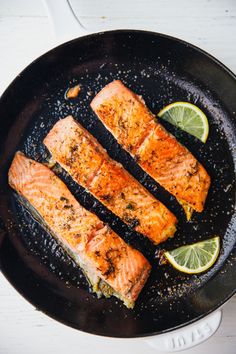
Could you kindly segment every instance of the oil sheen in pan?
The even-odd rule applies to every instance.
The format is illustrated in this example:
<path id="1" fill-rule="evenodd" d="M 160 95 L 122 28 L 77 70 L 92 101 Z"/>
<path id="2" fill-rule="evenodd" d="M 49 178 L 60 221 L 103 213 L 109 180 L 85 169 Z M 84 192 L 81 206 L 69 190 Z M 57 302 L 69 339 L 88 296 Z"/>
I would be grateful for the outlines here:
<path id="1" fill-rule="evenodd" d="M 115 231 L 129 243 L 140 250 L 152 263 L 153 269 L 148 283 L 143 291 L 145 295 L 145 302 L 142 293 L 137 303 L 140 311 L 148 307 L 159 309 L 157 305 L 171 300 L 173 305 L 175 300 L 202 285 L 216 272 L 221 260 L 226 258 L 234 242 L 226 231 L 232 227 L 229 222 L 234 211 L 235 200 L 234 187 L 233 161 L 229 151 L 230 127 L 223 126 L 223 118 L 226 113 L 219 104 L 217 97 L 213 97 L 210 92 L 189 80 L 181 79 L 173 72 L 169 72 L 167 67 L 160 65 L 159 69 L 143 68 L 141 63 L 132 64 L 132 68 L 125 64 L 103 63 L 100 67 L 99 71 L 95 68 L 87 72 L 79 67 L 77 71 L 69 72 L 60 77 L 57 85 L 57 78 L 52 82 L 45 84 L 44 102 L 40 101 L 31 123 L 28 127 L 19 147 L 28 156 L 39 161 L 47 161 L 49 157 L 48 153 L 42 144 L 42 140 L 57 120 L 71 114 L 98 139 L 112 157 L 124 164 L 125 168 L 132 174 L 152 193 L 174 212 L 179 220 L 178 229 L 174 238 L 156 247 L 140 235 L 132 231 L 83 189 L 72 181 L 66 173 L 56 166 L 55 171 L 67 184 L 69 188 L 86 208 L 94 212 L 104 221 L 110 224 Z M 207 114 L 210 124 L 210 133 L 206 145 L 196 139 L 168 124 L 163 122 L 167 129 L 176 136 L 178 140 L 186 146 L 206 168 L 212 179 L 212 183 L 207 200 L 204 212 L 200 214 L 194 213 L 192 221 L 187 224 L 182 210 L 174 198 L 167 193 L 139 168 L 127 153 L 122 150 L 91 111 L 89 104 L 94 95 L 106 84 L 115 79 L 120 79 L 134 91 L 142 95 L 151 111 L 155 113 L 166 104 L 179 100 L 192 102 L 199 106 Z M 42 228 L 22 206 L 14 196 L 12 200 L 13 207 L 16 211 L 23 242 L 26 248 L 38 255 L 41 261 L 58 277 L 67 282 L 68 286 L 88 289 L 87 283 L 82 273 L 75 265 L 51 236 L 46 232 Z M 208 273 L 196 276 L 191 276 L 179 273 L 170 266 L 159 266 L 156 254 L 159 249 L 170 249 L 202 239 L 208 238 L 218 234 L 226 247 L 222 248 L 221 258 Z M 64 94 L 69 86 L 81 84 L 81 91 L 77 98 L 72 100 L 65 99 Z M 117 305 L 122 306 L 117 300 Z"/>

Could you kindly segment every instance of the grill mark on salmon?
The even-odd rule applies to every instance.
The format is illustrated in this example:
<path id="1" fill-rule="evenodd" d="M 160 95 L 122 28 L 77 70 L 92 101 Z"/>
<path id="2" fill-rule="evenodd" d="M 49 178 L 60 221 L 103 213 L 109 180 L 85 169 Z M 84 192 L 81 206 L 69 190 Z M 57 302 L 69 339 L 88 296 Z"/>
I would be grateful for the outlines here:
<path id="1" fill-rule="evenodd" d="M 20 152 L 17 152 L 9 170 L 9 183 L 12 188 L 29 203 L 40 216 L 54 237 L 55 237 L 70 256 L 83 270 L 94 291 L 99 295 L 103 294 L 106 296 L 114 295 L 121 299 L 127 307 L 133 307 L 135 302 L 147 279 L 151 268 L 150 264 L 142 254 L 128 245 L 113 231 L 96 216 L 81 206 L 61 180 L 48 168 L 42 164 L 28 158 Z"/>
<path id="2" fill-rule="evenodd" d="M 107 153 L 94 137 L 85 130 L 79 123 L 74 120 L 72 116 L 69 116 L 64 119 L 58 121 L 51 130 L 44 140 L 44 143 L 50 152 L 53 159 L 57 162 L 71 175 L 74 180 L 85 188 L 110 210 L 124 221 L 128 225 L 149 238 L 153 242 L 157 244 L 164 241 L 169 237 L 173 236 L 176 229 L 176 218 L 162 203 L 157 200 L 118 163 L 110 158 Z"/>
<path id="3" fill-rule="evenodd" d="M 159 123 L 154 120 L 154 116 L 146 107 L 144 101 L 130 90 L 119 80 L 115 80 L 104 87 L 91 102 L 91 107 L 106 127 L 113 135 L 117 140 L 119 144 L 131 154 L 142 168 L 146 172 L 156 181 L 169 192 L 174 195 L 185 209 L 192 209 L 198 212 L 203 210 L 210 185 L 210 177 L 204 168 L 188 150 L 181 144 Z"/>

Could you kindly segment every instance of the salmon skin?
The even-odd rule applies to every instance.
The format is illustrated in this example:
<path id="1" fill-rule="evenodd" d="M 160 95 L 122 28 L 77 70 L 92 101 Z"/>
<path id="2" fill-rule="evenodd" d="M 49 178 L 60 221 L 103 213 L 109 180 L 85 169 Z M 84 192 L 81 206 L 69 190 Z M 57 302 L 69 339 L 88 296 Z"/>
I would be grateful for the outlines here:
<path id="1" fill-rule="evenodd" d="M 79 123 L 74 120 L 72 116 L 69 116 L 64 119 L 58 121 L 51 130 L 44 140 L 44 143 L 49 150 L 53 159 L 57 162 L 71 175 L 74 180 L 85 188 L 97 198 L 103 204 L 132 228 L 146 236 L 153 242 L 157 244 L 164 241 L 169 237 L 173 236 L 176 229 L 176 218 L 162 203 L 157 200 L 136 180 L 119 164 L 110 158 L 107 153 L 94 137 L 85 130 Z"/>
<path id="2" fill-rule="evenodd" d="M 115 80 L 104 87 L 91 102 L 91 107 L 106 127 L 114 136 L 122 147 L 128 151 L 135 159 L 142 168 L 145 171 L 156 181 L 169 192 L 174 195 L 184 208 L 186 213 L 190 215 L 193 209 L 200 213 L 203 209 L 210 185 L 210 177 L 204 168 L 188 150 L 175 139 L 155 118 L 153 114 L 149 111 L 141 97 L 137 95 L 130 90 L 119 80 Z"/>
<path id="3" fill-rule="evenodd" d="M 50 169 L 43 165 L 28 158 L 20 152 L 17 152 L 15 156 L 9 171 L 9 183 L 12 188 L 28 202 L 39 215 L 50 230 L 52 234 L 59 242 L 74 261 L 81 267 L 94 291 L 99 296 L 104 295 L 107 297 L 113 295 L 121 299 L 128 308 L 132 308 L 149 275 L 151 267 L 149 263 L 141 253 L 128 245 L 113 231 L 106 225 L 95 215 L 83 208 L 73 196 L 66 186 Z"/>

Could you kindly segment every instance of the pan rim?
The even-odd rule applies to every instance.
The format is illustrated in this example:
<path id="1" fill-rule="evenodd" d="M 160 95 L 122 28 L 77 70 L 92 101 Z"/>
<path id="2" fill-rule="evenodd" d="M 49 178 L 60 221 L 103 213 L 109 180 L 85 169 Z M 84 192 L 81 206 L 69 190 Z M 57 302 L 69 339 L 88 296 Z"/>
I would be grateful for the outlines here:
<path id="1" fill-rule="evenodd" d="M 150 31 L 146 30 L 128 29 L 118 29 L 116 30 L 110 30 L 97 32 L 76 38 L 65 42 L 45 52 L 31 62 L 13 79 L 0 96 L 0 104 L 7 94 L 9 90 L 14 84 L 18 79 L 19 77 L 23 76 L 26 71 L 50 54 L 59 49 L 76 42 L 81 41 L 100 36 L 107 34 L 122 34 L 122 33 L 130 35 L 137 33 L 138 34 L 143 34 L 160 37 L 168 39 L 181 44 L 187 47 L 189 47 L 197 51 L 207 57 L 212 61 L 219 66 L 234 80 L 236 80 L 236 74 L 231 70 L 224 64 L 219 60 L 204 50 L 197 46 L 184 40 L 180 39 L 176 37 L 158 32 Z"/>
<path id="2" fill-rule="evenodd" d="M 181 39 L 168 35 L 156 32 L 144 30 L 122 29 L 117 30 L 111 30 L 94 33 L 90 34 L 70 40 L 55 47 L 44 53 L 34 60 L 22 70 L 10 84 L 9 84 L 0 97 L 0 106 L 2 101 L 7 98 L 9 92 L 14 85 L 21 76 L 33 66 L 35 65 L 47 56 L 60 49 L 71 45 L 72 43 L 84 41 L 95 38 L 99 36 L 117 34 L 125 34 L 129 35 L 138 34 L 143 34 L 158 37 L 165 38 L 183 45 L 194 50 L 203 55 L 216 64 L 222 70 L 230 76 L 232 80 L 236 81 L 236 75 L 221 62 L 213 56 L 200 48 Z M 236 292 L 236 288 L 233 289 L 219 304 L 213 307 L 207 312 L 192 319 L 182 324 L 165 330 L 142 334 L 134 335 L 126 337 L 113 335 L 114 338 L 143 338 L 151 336 L 154 336 L 170 332 L 187 326 L 205 317 L 216 310 L 220 307 L 232 297 Z M 68 321 L 59 318 L 55 315 L 53 315 L 50 311 L 42 309 L 42 306 L 37 306 L 37 310 L 38 309 L 47 315 L 63 324 L 74 328 L 78 330 L 78 326 L 74 325 Z M 12 286 L 29 302 L 34 306 L 36 306 L 25 293 L 15 285 L 14 281 L 8 276 L 6 272 L 2 271 L 2 273 Z M 98 334 L 94 332 L 89 332 L 79 329 L 81 331 L 95 335 L 107 337 L 113 337 L 110 335 L 102 334 Z M 231 256 L 229 254 L 228 258 Z"/>
<path id="3" fill-rule="evenodd" d="M 226 297 L 217 305 L 213 307 L 208 311 L 184 323 L 164 330 L 145 333 L 146 334 L 137 334 L 130 336 L 124 336 L 114 335 L 112 336 L 108 334 L 98 334 L 96 330 L 88 332 L 82 329 L 77 326 L 73 323 L 58 317 L 46 309 L 42 309 L 42 305 L 40 306 L 36 306 L 34 301 L 20 288 L 16 285 L 13 280 L 9 277 L 7 273 L 1 270 L 1 271 L 5 278 L 9 283 L 22 297 L 39 311 L 60 323 L 68 327 L 68 326 L 79 331 L 93 335 L 106 338 L 126 339 L 145 338 L 166 334 L 182 328 L 187 327 L 192 324 L 203 319 L 217 310 L 221 307 L 228 301 L 229 301 L 232 296 L 236 294 L 236 288 L 229 293 L 227 297 Z M 231 256 L 229 255 L 228 259 Z"/>

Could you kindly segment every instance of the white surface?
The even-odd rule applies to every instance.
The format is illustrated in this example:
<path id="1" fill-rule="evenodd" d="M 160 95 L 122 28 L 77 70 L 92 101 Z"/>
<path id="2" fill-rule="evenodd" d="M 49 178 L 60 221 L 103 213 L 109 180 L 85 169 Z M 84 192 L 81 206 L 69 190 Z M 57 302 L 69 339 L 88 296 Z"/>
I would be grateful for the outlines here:
<path id="1" fill-rule="evenodd" d="M 222 310 L 220 309 L 216 311 L 198 321 L 197 321 L 192 324 L 179 329 L 174 330 L 170 332 L 159 335 L 150 336 L 145 339 L 148 344 L 159 352 L 177 352 L 192 348 L 209 339 L 216 332 L 219 327 L 221 323 L 222 317 Z"/>
<path id="2" fill-rule="evenodd" d="M 179 0 L 168 1 L 164 0 L 121 0 L 117 1 L 105 0 L 96 1 L 92 0 L 71 1 L 82 23 L 89 31 L 116 28 L 131 28 L 150 29 L 176 36 L 192 43 L 204 49 L 216 57 L 236 73 L 236 0 L 231 0 L 201 0 L 197 1 Z M 147 345 L 144 340 L 115 340 L 99 337 L 94 337 L 64 326 L 58 323 L 37 311 L 22 298 L 7 282 L 0 274 L 0 354 L 39 354 L 44 353 L 51 354 L 78 353 L 89 354 L 94 352 L 99 354 L 110 351 L 115 354 L 120 353 L 152 354 L 157 352 Z M 43 4 L 38 0 L 0 0 L 0 65 L 1 71 L 0 94 L 20 71 L 29 63 L 38 56 L 54 46 L 51 28 Z M 186 352 L 190 354 L 208 354 L 210 350 L 216 354 L 236 354 L 236 315 L 236 297 L 233 297 L 223 308 L 223 320 L 219 330 L 210 340 Z"/>

